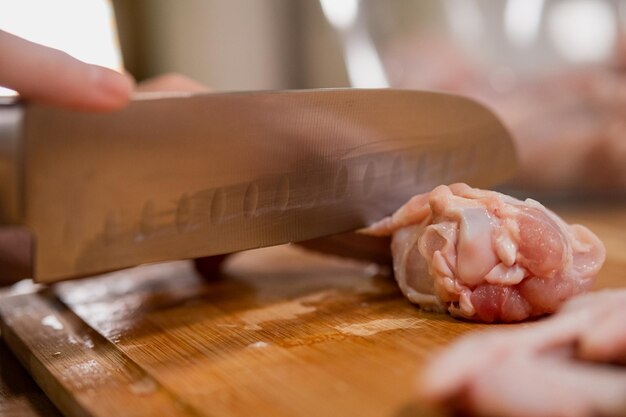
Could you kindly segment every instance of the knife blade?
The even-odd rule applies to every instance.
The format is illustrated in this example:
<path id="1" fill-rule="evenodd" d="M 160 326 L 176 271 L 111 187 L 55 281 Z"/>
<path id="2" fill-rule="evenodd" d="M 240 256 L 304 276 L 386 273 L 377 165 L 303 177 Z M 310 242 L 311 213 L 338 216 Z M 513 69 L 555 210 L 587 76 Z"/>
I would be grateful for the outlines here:
<path id="1" fill-rule="evenodd" d="M 110 113 L 89 113 L 21 103 L 0 106 L 0 232 L 0 241 L 13 242 L 13 253 L 4 257 L 18 276 L 32 276 L 40 282 L 50 282 L 153 262 L 193 258 L 303 240 L 360 228 L 389 214 L 410 197 L 441 183 L 463 181 L 486 188 L 505 179 L 515 168 L 515 152 L 509 133 L 493 113 L 471 99 L 439 93 L 414 91 L 337 89 L 267 92 L 225 93 L 136 97 L 126 109 Z M 23 250 L 16 254 L 19 241 Z"/>

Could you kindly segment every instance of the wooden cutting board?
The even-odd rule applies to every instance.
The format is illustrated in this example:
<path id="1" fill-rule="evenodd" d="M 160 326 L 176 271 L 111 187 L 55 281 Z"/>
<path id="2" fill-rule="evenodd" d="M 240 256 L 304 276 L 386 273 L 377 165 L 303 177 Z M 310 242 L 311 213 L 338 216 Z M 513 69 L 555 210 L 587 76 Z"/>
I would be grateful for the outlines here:
<path id="1" fill-rule="evenodd" d="M 198 276 L 187 261 L 142 267 L 84 280 L 64 283 L 34 293 L 6 298 L 0 302 L 2 337 L 49 398 L 66 416 L 352 416 L 397 416 L 424 415 L 424 411 L 414 399 L 414 381 L 422 365 L 433 352 L 465 332 L 486 326 L 453 320 L 447 316 L 420 312 L 403 298 L 388 273 L 370 265 L 305 252 L 297 247 L 285 246 L 241 253 L 229 259 L 224 276 L 207 279 Z M 561 209 L 567 220 L 585 224 L 601 236 L 608 249 L 608 260 L 599 278 L 597 288 L 626 287 L 626 203 Z"/>

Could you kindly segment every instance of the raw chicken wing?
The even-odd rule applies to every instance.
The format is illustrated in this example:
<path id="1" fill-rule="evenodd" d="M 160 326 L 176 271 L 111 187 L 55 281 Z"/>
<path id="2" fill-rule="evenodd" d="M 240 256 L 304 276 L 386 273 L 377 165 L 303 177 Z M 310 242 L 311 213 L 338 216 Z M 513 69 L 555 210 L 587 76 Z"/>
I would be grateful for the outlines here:
<path id="1" fill-rule="evenodd" d="M 377 236 L 392 236 L 391 246 L 394 262 L 394 273 L 401 289 L 409 300 L 427 310 L 448 311 L 454 316 L 482 322 L 514 322 L 554 312 L 566 300 L 590 289 L 605 259 L 605 249 L 600 240 L 588 229 L 580 225 L 569 225 L 539 203 L 529 199 L 522 201 L 496 192 L 474 189 L 465 184 L 454 184 L 450 186 L 439 186 L 429 193 L 415 196 L 395 213 L 364 230 L 366 234 Z"/>

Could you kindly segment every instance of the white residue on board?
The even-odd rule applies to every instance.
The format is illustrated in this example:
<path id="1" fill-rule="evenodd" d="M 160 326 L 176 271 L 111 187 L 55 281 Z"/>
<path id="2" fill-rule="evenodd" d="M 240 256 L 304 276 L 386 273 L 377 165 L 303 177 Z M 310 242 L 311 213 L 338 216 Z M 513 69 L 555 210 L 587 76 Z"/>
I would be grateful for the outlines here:
<path id="1" fill-rule="evenodd" d="M 146 376 L 139 380 L 132 383 L 129 388 L 131 392 L 135 394 L 140 396 L 152 394 L 156 391 L 158 387 L 156 382 L 152 377 Z"/>
<path id="2" fill-rule="evenodd" d="M 290 301 L 282 302 L 244 312 L 239 317 L 245 324 L 244 330 L 262 330 L 261 324 L 267 322 L 279 320 L 291 320 L 305 314 L 311 313 L 316 311 L 316 307 L 303 304 L 308 303 L 313 303 L 318 302 L 332 294 L 328 291 L 324 291 Z"/>
<path id="3" fill-rule="evenodd" d="M 374 320 L 362 323 L 347 324 L 339 326 L 335 326 L 336 329 L 345 334 L 360 336 L 370 336 L 381 332 L 399 329 L 405 329 L 417 327 L 419 323 L 419 319 L 411 318 L 394 319 L 388 318 L 390 319 L 382 319 Z"/>
<path id="4" fill-rule="evenodd" d="M 63 330 L 64 326 L 63 325 L 55 315 L 47 315 L 41 319 L 41 324 L 45 326 L 49 327 L 55 330 Z"/>
<path id="5" fill-rule="evenodd" d="M 87 336 L 83 339 L 83 343 L 84 347 L 85 347 L 89 349 L 93 349 L 95 345 L 93 341 Z"/>
<path id="6" fill-rule="evenodd" d="M 262 341 L 258 341 L 248 345 L 249 348 L 255 348 L 255 349 L 268 347 L 269 345 L 269 343 Z"/>

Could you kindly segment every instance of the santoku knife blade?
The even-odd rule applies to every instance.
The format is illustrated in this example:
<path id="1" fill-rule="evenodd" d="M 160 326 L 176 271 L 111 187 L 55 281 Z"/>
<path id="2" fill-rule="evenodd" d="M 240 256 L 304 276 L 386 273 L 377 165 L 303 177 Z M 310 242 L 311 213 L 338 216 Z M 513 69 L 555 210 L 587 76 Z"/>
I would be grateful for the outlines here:
<path id="1" fill-rule="evenodd" d="M 90 113 L 51 108 L 43 105 L 14 103 L 0 106 L 0 219 L 5 275 L 34 276 L 37 281 L 49 282 L 153 262 L 206 256 L 312 238 L 359 228 L 388 215 L 413 195 L 443 183 L 462 181 L 485 188 L 505 179 L 515 168 L 515 153 L 509 133 L 488 109 L 466 98 L 438 93 L 394 90 L 345 90 L 341 89 L 138 97 L 120 112 Z"/>

